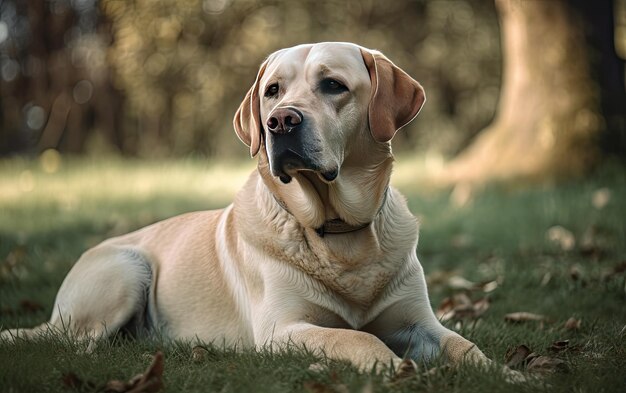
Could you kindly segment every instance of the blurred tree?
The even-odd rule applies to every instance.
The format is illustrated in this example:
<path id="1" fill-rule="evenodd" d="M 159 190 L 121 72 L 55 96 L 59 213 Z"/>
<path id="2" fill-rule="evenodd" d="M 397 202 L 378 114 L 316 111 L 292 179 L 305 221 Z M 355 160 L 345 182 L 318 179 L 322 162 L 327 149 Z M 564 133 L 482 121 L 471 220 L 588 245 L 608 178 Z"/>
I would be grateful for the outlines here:
<path id="1" fill-rule="evenodd" d="M 33 149 L 42 150 L 53 148 L 71 152 L 82 152 L 90 132 L 97 129 L 111 145 L 123 148 L 123 138 L 119 121 L 122 117 L 123 99 L 120 93 L 111 86 L 105 59 L 107 40 L 106 22 L 100 18 L 94 1 L 50 1 L 30 0 L 26 1 L 4 0 L 0 3 L 0 85 L 1 89 L 0 110 L 0 154 Z"/>
<path id="2" fill-rule="evenodd" d="M 616 57 L 613 42 L 613 9 L 611 1 L 605 0 L 592 4 L 582 1 L 572 3 L 565 0 L 539 1 L 495 0 L 500 21 L 503 50 L 503 80 L 498 109 L 494 120 L 446 169 L 453 181 L 479 182 L 491 179 L 515 177 L 548 177 L 578 174 L 589 168 L 598 159 L 602 132 L 609 133 L 624 152 L 624 62 Z M 603 42 L 599 52 L 602 61 L 593 61 L 593 52 L 585 43 L 585 26 L 589 26 Z M 600 82 L 601 91 L 593 80 L 592 64 L 610 69 L 611 81 Z M 582 7 L 587 21 L 596 18 L 586 25 L 578 12 Z M 607 92 L 603 98 L 599 91 Z M 593 22 L 603 24 L 596 27 Z"/>
<path id="3" fill-rule="evenodd" d="M 0 0 L 0 155 L 52 147 L 64 151 L 88 152 L 110 146 L 123 153 L 150 156 L 197 154 L 247 157 L 232 130 L 231 119 L 264 58 L 274 50 L 306 42 L 349 41 L 380 50 L 424 84 L 428 97 L 428 108 L 398 137 L 394 148 L 400 151 L 428 150 L 438 157 L 455 153 L 492 118 L 498 93 L 500 58 L 495 11 L 492 1 L 456 0 L 452 1 L 400 0 L 389 2 L 350 0 L 149 0 Z"/>

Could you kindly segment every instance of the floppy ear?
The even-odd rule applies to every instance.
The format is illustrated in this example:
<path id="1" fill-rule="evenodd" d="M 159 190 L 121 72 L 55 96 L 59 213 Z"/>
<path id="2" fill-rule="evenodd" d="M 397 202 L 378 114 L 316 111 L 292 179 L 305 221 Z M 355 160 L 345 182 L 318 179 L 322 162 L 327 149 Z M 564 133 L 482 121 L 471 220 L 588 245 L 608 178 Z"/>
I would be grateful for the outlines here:
<path id="1" fill-rule="evenodd" d="M 368 113 L 370 129 L 373 137 L 377 142 L 387 142 L 391 140 L 397 131 L 416 117 L 425 102 L 425 94 L 421 85 L 393 63 L 382 54 L 378 52 L 360 48 L 363 59 L 370 75 L 372 88 Z"/>
<path id="2" fill-rule="evenodd" d="M 263 130 L 260 117 L 260 101 L 258 92 L 260 80 L 265 70 L 267 63 L 267 59 L 261 66 L 259 70 L 255 81 L 247 93 L 244 99 L 240 105 L 233 119 L 233 125 L 238 136 L 241 141 L 250 147 L 250 154 L 252 158 L 259 152 L 261 141 L 261 134 Z"/>

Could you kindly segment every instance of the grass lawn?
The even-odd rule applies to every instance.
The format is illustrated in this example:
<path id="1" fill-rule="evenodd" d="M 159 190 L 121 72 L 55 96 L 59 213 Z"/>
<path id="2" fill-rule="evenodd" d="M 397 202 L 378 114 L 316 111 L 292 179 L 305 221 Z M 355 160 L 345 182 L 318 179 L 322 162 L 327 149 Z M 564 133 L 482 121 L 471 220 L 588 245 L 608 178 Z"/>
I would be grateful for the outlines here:
<path id="1" fill-rule="evenodd" d="M 147 368 L 156 350 L 165 355 L 163 383 L 166 391 L 245 392 L 379 392 L 447 391 L 452 392 L 520 391 L 595 392 L 626 392 L 626 179 L 624 166 L 606 166 L 585 179 L 553 186 L 537 186 L 523 189 L 496 185 L 473 195 L 465 190 L 426 192 L 412 176 L 416 171 L 411 162 L 400 159 L 394 182 L 406 194 L 412 211 L 421 218 L 422 226 L 418 254 L 429 280 L 432 307 L 445 314 L 446 324 L 476 343 L 491 358 L 503 364 L 508 350 L 523 344 L 537 354 L 562 361 L 553 373 L 548 365 L 537 384 L 506 385 L 497 373 L 472 368 L 448 369 L 439 361 L 423 367 L 416 377 L 390 383 L 377 376 L 358 373 L 346 363 L 321 360 L 305 352 L 240 351 L 209 345 L 194 360 L 190 343 L 166 342 L 157 338 L 134 340 L 119 338 L 98 347 L 93 354 L 85 354 L 63 337 L 8 345 L 0 342 L 0 392 L 100 391 L 109 380 L 126 381 Z M 0 160 L 0 327 L 31 326 L 45 321 L 51 313 L 54 296 L 68 270 L 83 251 L 105 239 L 182 212 L 225 206 L 251 169 L 253 164 L 213 165 L 198 161 L 145 162 L 116 159 L 74 160 L 48 156 L 42 161 Z M 505 315 L 523 311 L 543 316 L 541 321 L 507 322 Z M 317 373 L 308 369 L 310 365 L 321 361 L 329 367 Z"/>

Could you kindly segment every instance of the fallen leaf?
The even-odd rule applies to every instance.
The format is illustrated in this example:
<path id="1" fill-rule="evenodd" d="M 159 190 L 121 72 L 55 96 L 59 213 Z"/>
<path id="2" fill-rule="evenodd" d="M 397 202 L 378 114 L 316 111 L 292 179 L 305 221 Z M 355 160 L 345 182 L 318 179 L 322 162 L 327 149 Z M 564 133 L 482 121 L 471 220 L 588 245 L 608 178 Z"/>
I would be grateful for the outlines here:
<path id="1" fill-rule="evenodd" d="M 0 278 L 5 278 L 15 274 L 24 269 L 27 253 L 27 249 L 23 246 L 18 246 L 8 253 L 4 261 L 0 261 Z"/>
<path id="2" fill-rule="evenodd" d="M 449 279 L 453 276 L 458 274 L 458 272 L 453 270 L 452 271 L 448 270 L 436 270 L 431 272 L 426 276 L 426 280 L 429 288 L 436 286 L 440 286 L 447 285 Z"/>
<path id="3" fill-rule="evenodd" d="M 549 228 L 546 234 L 547 239 L 551 242 L 557 245 L 564 251 L 569 251 L 573 250 L 576 244 L 575 238 L 572 232 L 561 226 L 556 226 Z"/>
<path id="4" fill-rule="evenodd" d="M 316 381 L 306 381 L 303 385 L 304 389 L 309 392 L 314 393 L 342 393 L 348 391 L 346 385 L 331 385 Z"/>
<path id="5" fill-rule="evenodd" d="M 571 317 L 565 322 L 564 326 L 566 330 L 576 330 L 580 329 L 581 324 L 581 320 L 573 317 Z"/>
<path id="6" fill-rule="evenodd" d="M 446 271 L 442 270 L 437 270 L 430 273 L 426 276 L 427 283 L 429 288 L 437 286 L 444 286 L 454 290 L 475 291 L 481 291 L 486 293 L 494 291 L 499 286 L 498 282 L 501 278 L 494 280 L 485 281 L 476 283 L 471 281 L 460 275 L 458 271 L 454 270 L 450 270 Z"/>
<path id="7" fill-rule="evenodd" d="M 154 356 L 151 364 L 144 374 L 140 374 L 132 378 L 127 382 L 116 380 L 112 380 L 107 383 L 104 388 L 104 392 L 121 393 L 154 393 L 163 389 L 163 384 L 162 379 L 164 368 L 164 358 L 163 353 L 159 351 Z"/>
<path id="8" fill-rule="evenodd" d="M 118 380 L 110 380 L 105 386 L 104 391 L 108 393 L 123 393 L 128 392 L 130 387 L 128 382 L 126 382 Z"/>
<path id="9" fill-rule="evenodd" d="M 491 281 L 485 282 L 480 285 L 480 290 L 481 288 L 483 292 L 488 293 L 494 291 L 498 286 L 498 282 L 495 280 Z"/>
<path id="10" fill-rule="evenodd" d="M 444 298 L 435 312 L 436 317 L 441 321 L 446 321 L 452 319 L 454 316 L 454 302 L 452 296 Z"/>
<path id="11" fill-rule="evenodd" d="M 96 387 L 94 383 L 88 381 L 84 381 L 73 372 L 69 372 L 64 374 L 63 374 L 61 378 L 63 385 L 66 389 L 81 390 L 85 387 L 92 390 Z"/>
<path id="12" fill-rule="evenodd" d="M 192 348 L 191 354 L 191 358 L 192 362 L 197 363 L 201 363 L 203 362 L 207 359 L 208 355 L 208 351 L 205 347 L 201 346 L 196 346 Z"/>
<path id="13" fill-rule="evenodd" d="M 516 312 L 512 313 L 506 314 L 504 318 L 506 322 L 518 323 L 530 321 L 546 321 L 548 318 L 542 315 L 528 312 Z"/>
<path id="14" fill-rule="evenodd" d="M 473 306 L 475 315 L 473 317 L 477 317 L 482 315 L 489 309 L 491 302 L 490 298 L 486 297 L 484 297 L 474 302 Z"/>
<path id="15" fill-rule="evenodd" d="M 550 272 L 546 272 L 542 278 L 540 285 L 542 287 L 544 287 L 551 281 L 552 275 Z"/>
<path id="16" fill-rule="evenodd" d="M 561 352 L 567 350 L 569 347 L 569 340 L 559 340 L 561 341 L 556 341 L 552 343 L 549 349 L 550 350 L 554 352 Z"/>
<path id="17" fill-rule="evenodd" d="M 507 352 L 505 356 L 505 364 L 510 368 L 519 368 L 523 364 L 525 360 L 532 352 L 529 347 L 523 344 L 513 348 L 510 348 Z"/>
<path id="18" fill-rule="evenodd" d="M 152 392 L 157 392 L 163 388 L 162 378 L 164 370 L 164 357 L 163 353 L 159 351 L 154 355 L 154 359 L 144 375 L 139 378 L 136 385 L 130 392 L 135 393 L 143 392 L 147 393 Z"/>
<path id="19" fill-rule="evenodd" d="M 505 357 L 505 363 L 509 368 L 544 374 L 551 373 L 557 371 L 568 371 L 568 365 L 562 360 L 548 356 L 544 356 L 532 351 L 527 345 L 519 345 L 519 346 L 509 349 Z M 569 342 L 562 341 L 560 342 L 555 342 L 552 346 L 561 347 L 569 347 Z"/>
<path id="20" fill-rule="evenodd" d="M 551 345 L 548 349 L 552 352 L 556 353 L 565 352 L 572 353 L 581 351 L 581 346 L 579 345 L 571 345 L 569 340 L 559 340 L 561 341 L 556 341 L 553 343 Z"/>
<path id="21" fill-rule="evenodd" d="M 438 308 L 435 313 L 438 319 L 442 321 L 469 319 L 475 319 L 481 316 L 489 309 L 490 303 L 490 299 L 487 297 L 480 298 L 474 302 L 470 299 L 468 295 L 464 293 L 460 293 L 444 299 Z"/>
<path id="22" fill-rule="evenodd" d="M 592 203 L 593 207 L 599 210 L 603 208 L 610 202 L 611 196 L 611 189 L 604 187 L 593 192 L 592 197 Z"/>
<path id="23" fill-rule="evenodd" d="M 567 364 L 562 360 L 546 356 L 538 356 L 528 362 L 527 371 L 532 372 L 542 373 L 543 374 L 552 373 L 556 371 L 563 372 L 567 372 L 568 368 Z"/>
<path id="24" fill-rule="evenodd" d="M 33 313 L 41 311 L 45 308 L 40 304 L 34 301 L 27 299 L 22 299 L 20 302 L 20 306 L 21 310 L 29 313 Z"/>
<path id="25" fill-rule="evenodd" d="M 469 290 L 474 288 L 477 284 L 468 280 L 461 276 L 453 276 L 448 279 L 448 285 L 451 289 L 460 290 Z"/>

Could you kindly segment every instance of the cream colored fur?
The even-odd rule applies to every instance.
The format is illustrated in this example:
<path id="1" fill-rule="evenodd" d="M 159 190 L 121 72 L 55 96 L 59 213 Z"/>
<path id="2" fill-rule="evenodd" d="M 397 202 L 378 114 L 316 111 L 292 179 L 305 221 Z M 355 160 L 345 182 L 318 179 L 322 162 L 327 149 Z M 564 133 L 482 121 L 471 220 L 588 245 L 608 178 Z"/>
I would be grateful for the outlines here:
<path id="1" fill-rule="evenodd" d="M 379 53 L 346 43 L 322 43 L 285 49 L 271 55 L 263 65 L 255 83 L 236 115 L 235 127 L 242 140 L 250 146 L 252 155 L 258 154 L 258 170 L 251 174 L 231 205 L 221 210 L 191 213 L 165 220 L 124 236 L 110 239 L 83 254 L 59 289 L 50 321 L 32 329 L 3 330 L 2 338 L 33 337 L 50 328 L 68 331 L 78 339 L 94 342 L 131 326 L 148 331 L 158 329 L 168 337 L 258 348 L 271 344 L 303 346 L 336 359 L 345 359 L 364 370 L 391 364 L 399 368 L 404 354 L 418 361 L 442 355 L 457 364 L 465 360 L 481 363 L 488 361 L 475 345 L 439 324 L 430 306 L 423 271 L 416 255 L 418 225 L 401 193 L 388 187 L 393 160 L 388 139 L 417 114 L 424 100 L 421 86 Z M 322 166 L 340 168 L 336 180 L 326 181 L 313 170 L 292 170 L 293 181 L 285 185 L 271 174 L 264 125 L 272 111 L 285 106 L 300 108 L 317 125 L 307 137 L 320 146 L 316 153 Z M 329 220 L 338 218 L 351 225 L 371 223 L 363 229 L 345 234 L 320 235 L 314 230 Z M 348 94 L 328 96 L 316 88 L 320 78 L 337 77 L 350 89 Z M 265 88 L 275 81 L 280 81 L 282 93 L 272 101 L 264 96 Z M 285 203 L 287 211 L 276 200 Z"/>

